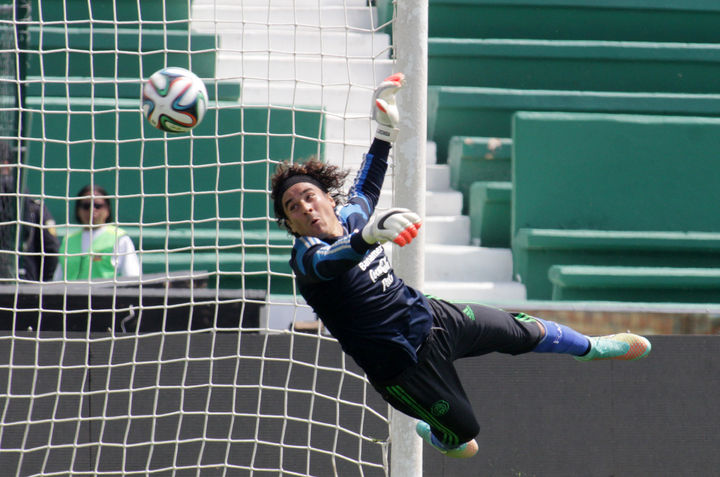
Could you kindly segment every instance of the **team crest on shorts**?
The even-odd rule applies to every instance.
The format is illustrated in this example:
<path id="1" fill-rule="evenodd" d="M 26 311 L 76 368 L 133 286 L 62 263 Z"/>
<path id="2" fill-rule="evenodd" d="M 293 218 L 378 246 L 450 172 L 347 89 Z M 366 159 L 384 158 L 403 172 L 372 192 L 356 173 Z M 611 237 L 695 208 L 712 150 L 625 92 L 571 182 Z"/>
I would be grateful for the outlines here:
<path id="1" fill-rule="evenodd" d="M 450 406 L 448 402 L 444 400 L 439 400 L 431 406 L 430 410 L 433 415 L 437 417 L 445 415 L 449 410 Z"/>

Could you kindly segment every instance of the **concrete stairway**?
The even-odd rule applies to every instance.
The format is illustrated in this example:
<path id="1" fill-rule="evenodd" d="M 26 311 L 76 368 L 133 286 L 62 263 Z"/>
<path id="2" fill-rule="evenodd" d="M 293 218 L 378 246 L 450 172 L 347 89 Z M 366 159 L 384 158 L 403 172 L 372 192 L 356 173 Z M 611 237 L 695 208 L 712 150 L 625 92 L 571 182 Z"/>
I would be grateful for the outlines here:
<path id="1" fill-rule="evenodd" d="M 524 284 L 512 280 L 512 255 L 510 249 L 481 247 L 470 245 L 470 221 L 468 216 L 462 215 L 462 194 L 450 188 L 449 165 L 435 164 L 435 148 L 433 143 L 428 143 L 427 162 L 426 220 L 422 231 L 425 235 L 425 276 L 424 293 L 451 300 L 461 300 L 481 302 L 504 301 L 523 301 L 526 297 Z M 384 190 L 378 207 L 390 207 L 392 198 L 392 190 Z M 392 255 L 392 248 L 386 246 L 386 250 Z"/>

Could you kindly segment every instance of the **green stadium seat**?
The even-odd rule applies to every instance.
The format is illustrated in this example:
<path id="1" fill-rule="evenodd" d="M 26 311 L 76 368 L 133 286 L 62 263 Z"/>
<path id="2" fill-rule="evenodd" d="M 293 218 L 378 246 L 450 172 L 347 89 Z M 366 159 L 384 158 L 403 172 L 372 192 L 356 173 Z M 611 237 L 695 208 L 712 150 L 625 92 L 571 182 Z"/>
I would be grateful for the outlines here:
<path id="1" fill-rule="evenodd" d="M 468 86 L 544 90 L 699 93 L 720 93 L 720 83 L 707 79 L 720 76 L 720 50 L 714 45 L 701 44 L 604 41 L 565 41 L 445 38 L 430 38 L 428 46 L 428 80 L 430 85 L 455 86 Z"/>
<path id="2" fill-rule="evenodd" d="M 717 303 L 720 296 L 720 268 L 631 267 L 626 266 L 553 265 L 549 270 L 549 278 L 553 286 L 553 300 L 594 301 L 668 302 L 675 303 Z"/>
<path id="3" fill-rule="evenodd" d="M 514 273 L 526 284 L 528 299 L 549 299 L 553 291 L 547 275 L 551 265 L 611 265 L 693 267 L 720 267 L 720 218 L 712 204 L 720 203 L 720 172 L 716 159 L 720 153 L 720 137 L 717 133 L 720 122 L 717 118 L 566 113 L 542 113 L 520 112 L 515 115 L 513 142 L 513 193 L 512 200 Z"/>
<path id="4" fill-rule="evenodd" d="M 72 22 L 73 25 L 89 26 L 89 24 L 110 26 L 117 22 L 120 28 L 138 28 L 141 24 L 143 29 L 176 29 L 189 30 L 189 12 L 190 2 L 186 0 L 143 1 L 133 0 L 90 1 L 86 0 L 42 0 L 42 9 L 38 0 L 32 0 L 32 13 L 34 21 L 40 21 L 44 24 Z"/>
<path id="5" fill-rule="evenodd" d="M 589 2 L 582 0 L 429 0 L 429 36 L 455 38 L 497 38 L 571 40 L 598 40 L 720 43 L 720 30 L 716 27 L 720 22 L 720 4 L 712 0 L 667 0 L 663 1 L 643 0 L 602 0 Z M 377 0 L 378 5 L 388 4 L 392 7 L 392 0 Z M 391 8 L 385 8 L 384 12 L 392 13 Z"/>
<path id="6" fill-rule="evenodd" d="M 511 181 L 511 165 L 512 141 L 507 138 L 491 138 L 456 136 L 451 138 L 448 151 L 448 163 L 450 170 L 450 180 L 452 188 L 463 193 L 463 214 L 469 214 L 469 202 L 470 186 L 476 181 Z"/>
<path id="7" fill-rule="evenodd" d="M 141 29 L 102 27 L 88 27 L 30 26 L 29 31 L 29 50 L 26 55 L 28 63 L 27 74 L 31 76 L 78 77 L 105 77 L 118 78 L 123 77 L 146 78 L 156 71 L 166 66 L 178 66 L 190 69 L 201 78 L 211 78 L 215 77 L 216 39 L 215 35 L 191 34 L 184 30 Z"/>
<path id="8" fill-rule="evenodd" d="M 697 232 L 624 231 L 600 230 L 540 229 L 522 228 L 513 238 L 512 246 L 515 273 L 526 286 L 529 299 L 553 299 L 553 285 L 550 281 L 548 274 L 551 267 L 557 265 L 624 266 L 655 267 L 706 268 L 720 267 L 720 233 Z"/>
<path id="9" fill-rule="evenodd" d="M 469 213 L 471 225 L 471 239 L 484 247 L 511 248 L 511 207 L 512 181 L 497 182 L 479 181 L 471 185 L 469 195 Z"/>
<path id="10" fill-rule="evenodd" d="M 73 97 L 118 98 L 140 100 L 141 92 L 144 81 L 137 78 L 85 77 L 52 77 L 28 76 L 26 80 L 25 95 L 33 97 Z M 209 97 L 209 101 L 235 101 L 240 97 L 241 87 L 239 82 L 230 80 L 219 80 L 212 78 L 203 78 Z"/>
<path id="11" fill-rule="evenodd" d="M 292 293 L 293 287 L 292 271 L 289 264 L 290 254 L 268 254 L 260 251 L 236 252 L 230 252 L 222 250 L 213 250 L 200 252 L 148 251 L 139 255 L 143 273 L 169 273 L 188 270 L 210 272 L 209 286 L 220 288 L 243 288 L 268 291 L 268 278 L 270 275 L 270 293 Z"/>
<path id="12" fill-rule="evenodd" d="M 186 251 L 192 248 L 196 250 L 202 250 L 218 248 L 224 250 L 261 248 L 265 250 L 269 248 L 270 253 L 288 255 L 292 244 L 292 239 L 288 233 L 271 222 L 269 230 L 251 228 L 247 229 L 240 229 L 238 224 L 236 229 L 224 228 L 195 227 L 171 225 L 163 226 L 130 226 L 123 225 L 123 228 L 133 240 L 137 247 L 143 250 L 159 250 Z"/>
<path id="13" fill-rule="evenodd" d="M 473 136 L 507 138 L 513 137 L 512 126 L 512 115 L 519 111 L 551 111 L 617 113 L 663 115 L 720 117 L 720 94 L 641 93 L 506 89 L 463 86 L 428 86 L 428 137 L 437 144 L 438 163 L 447 163 L 449 141 L 454 136 Z"/>

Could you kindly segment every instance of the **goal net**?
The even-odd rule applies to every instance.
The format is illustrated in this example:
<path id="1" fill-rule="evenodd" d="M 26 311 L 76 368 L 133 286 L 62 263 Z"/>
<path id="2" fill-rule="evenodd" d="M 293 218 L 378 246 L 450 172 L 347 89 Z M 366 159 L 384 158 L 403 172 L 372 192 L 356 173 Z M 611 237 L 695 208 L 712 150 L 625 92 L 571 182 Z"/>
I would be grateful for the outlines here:
<path id="1" fill-rule="evenodd" d="M 0 462 L 4 475 L 30 476 L 91 475 L 253 476 L 268 475 L 368 476 L 388 475 L 388 409 L 357 368 L 321 328 L 302 333 L 293 325 L 315 319 L 296 291 L 288 261 L 292 241 L 274 222 L 267 183 L 277 163 L 317 157 L 352 170 L 358 167 L 372 137 L 370 102 L 375 86 L 393 71 L 392 2 L 385 2 L 381 13 L 375 3 L 361 0 L 30 0 L 0 5 L 0 151 L 9 151 L 3 169 L 12 173 L 14 188 L 0 190 L 0 272 Z M 31 247 L 28 237 L 35 236 L 46 251 L 55 236 L 60 243 L 82 230 L 79 192 L 86 186 L 102 186 L 116 237 L 130 237 L 142 274 L 126 276 L 119 265 L 109 278 L 44 281 L 26 279 L 18 270 L 29 260 L 44 268 L 71 249 L 42 253 Z M 189 68 L 205 81 L 210 98 L 208 114 L 190 134 L 170 135 L 155 129 L 141 116 L 140 85 L 154 72 L 167 65 Z M 34 222 L 21 212 L 28 202 L 47 212 Z M 114 264 L 133 255 L 133 250 L 116 246 L 111 253 Z M 97 251 L 74 254 L 94 263 L 105 256 Z"/>

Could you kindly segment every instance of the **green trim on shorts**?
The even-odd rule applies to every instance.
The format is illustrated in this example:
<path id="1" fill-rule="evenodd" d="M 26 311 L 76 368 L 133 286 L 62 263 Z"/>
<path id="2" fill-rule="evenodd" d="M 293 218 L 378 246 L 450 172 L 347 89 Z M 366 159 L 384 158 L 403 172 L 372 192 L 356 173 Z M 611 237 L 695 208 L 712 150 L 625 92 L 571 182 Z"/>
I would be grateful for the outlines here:
<path id="1" fill-rule="evenodd" d="M 532 323 L 536 323 L 537 319 L 536 318 L 521 312 L 516 314 L 512 314 L 515 319 L 519 321 Z"/>
<path id="2" fill-rule="evenodd" d="M 425 409 L 419 404 L 399 385 L 385 387 L 388 393 L 414 411 L 422 420 L 426 422 L 434 429 L 441 431 L 444 437 L 441 442 L 451 448 L 459 446 L 463 442 L 459 442 L 459 438 L 456 434 L 443 424 L 429 411 Z"/>
<path id="3" fill-rule="evenodd" d="M 474 313 L 472 309 L 468 304 L 462 311 L 468 318 L 474 321 L 475 321 L 475 317 Z"/>
<path id="4" fill-rule="evenodd" d="M 452 300 L 432 295 L 428 294 L 424 294 L 426 298 L 430 299 L 441 300 L 452 304 L 456 304 L 460 303 L 465 304 L 478 305 L 488 307 L 494 307 L 485 303 L 475 301 L 463 300 Z"/>

